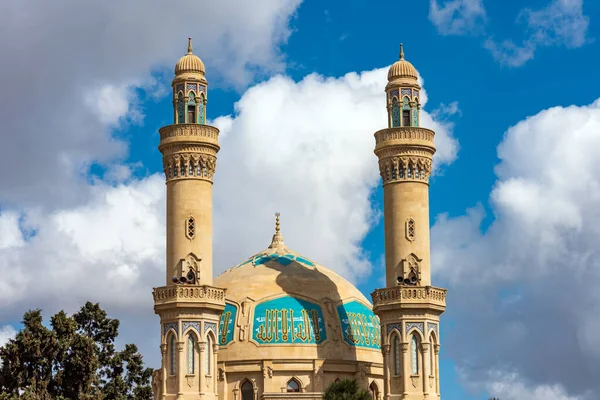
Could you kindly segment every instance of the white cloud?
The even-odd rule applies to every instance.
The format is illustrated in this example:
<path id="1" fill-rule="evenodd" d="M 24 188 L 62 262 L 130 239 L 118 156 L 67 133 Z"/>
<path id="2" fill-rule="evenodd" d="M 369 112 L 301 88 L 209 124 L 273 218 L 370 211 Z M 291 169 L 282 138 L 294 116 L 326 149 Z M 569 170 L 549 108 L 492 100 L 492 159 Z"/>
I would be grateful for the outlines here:
<path id="1" fill-rule="evenodd" d="M 328 78 L 314 74 L 296 82 L 280 75 L 246 90 L 236 106 L 236 115 L 217 117 L 214 122 L 223 130 L 214 187 L 215 272 L 220 272 L 268 246 L 274 229 L 274 211 L 282 211 L 282 231 L 288 246 L 354 280 L 369 273 L 371 267 L 360 245 L 377 213 L 369 202 L 369 195 L 379 181 L 373 133 L 386 126 L 385 96 L 382 91 L 386 82 L 387 68 L 359 73 L 350 73 L 340 78 Z M 165 188 L 162 173 L 139 180 L 132 178 L 126 167 L 115 164 L 107 175 L 112 185 L 99 181 L 77 187 L 87 202 L 50 211 L 39 207 L 24 208 L 21 216 L 7 212 L 0 213 L 0 232 L 4 233 L 0 251 L 0 319 L 20 317 L 25 309 L 43 306 L 46 318 L 61 308 L 72 311 L 88 300 L 99 301 L 112 315 L 122 318 L 123 340 L 140 344 L 152 366 L 157 362 L 156 337 L 140 338 L 141 326 L 153 331 L 157 321 L 152 312 L 151 287 L 164 284 L 164 249 Z M 422 124 L 436 129 L 436 167 L 451 163 L 456 157 L 457 145 L 448 122 L 438 122 L 422 109 Z M 27 238 L 24 232 L 35 232 L 35 236 Z M 428 99 L 424 90 L 422 100 L 424 106 Z"/>
<path id="2" fill-rule="evenodd" d="M 498 179 L 490 196 L 495 219 L 484 232 L 480 231 L 484 215 L 482 207 L 475 207 L 464 216 L 453 218 L 439 215 L 432 230 L 432 270 L 438 272 L 438 278 L 450 284 L 450 304 L 448 312 L 458 326 L 469 326 L 446 334 L 445 348 L 467 372 L 469 381 L 483 383 L 495 381 L 486 372 L 492 369 L 518 374 L 524 386 L 514 390 L 531 390 L 531 396 L 512 392 L 505 385 L 500 398 L 541 398 L 546 395 L 559 399 L 596 399 L 600 394 L 600 383 L 595 379 L 600 361 L 600 340 L 597 334 L 600 324 L 600 296 L 596 287 L 600 284 L 600 208 L 600 160 L 595 152 L 600 146 L 600 99 L 587 106 L 554 107 L 528 118 L 509 128 L 502 143 L 497 147 L 501 163 L 495 168 Z"/>
<path id="3" fill-rule="evenodd" d="M 541 47 L 554 46 L 564 46 L 568 48 L 577 48 L 582 46 L 588 41 L 586 37 L 589 24 L 589 18 L 583 14 L 583 0 L 552 0 L 545 8 L 534 10 L 528 8 L 522 9 L 517 18 L 517 22 L 525 24 L 525 31 L 526 37 L 521 45 L 517 45 L 511 40 L 505 40 L 499 43 L 490 38 L 484 43 L 484 47 L 491 51 L 494 58 L 501 63 L 513 67 L 518 67 L 523 65 L 534 57 L 536 50 Z"/>
<path id="4" fill-rule="evenodd" d="M 136 103 L 134 89 L 141 86 L 153 99 L 166 93 L 163 82 L 154 78 L 164 72 L 170 75 L 175 62 L 187 50 L 187 36 L 193 36 L 195 52 L 204 59 L 211 85 L 242 87 L 252 81 L 254 76 L 283 71 L 286 62 L 279 49 L 290 35 L 289 23 L 301 0 L 269 0 L 222 2 L 142 0 L 85 3 L 60 0 L 50 2 L 42 0 L 8 0 L 0 2 L 0 49 L 3 61 L 0 65 L 0 82 L 4 99 L 0 104 L 0 138 L 2 142 L 0 170 L 11 171 L 0 180 L 0 205 L 40 205 L 40 198 L 47 207 L 82 204 L 88 200 L 77 190 L 92 163 L 107 164 L 125 158 L 128 152 L 127 143 L 114 137 L 111 129 L 123 122 L 139 122 L 143 117 Z"/>
<path id="5" fill-rule="evenodd" d="M 483 5 L 482 0 L 444 0 L 441 4 L 436 0 L 430 0 L 429 19 L 436 27 L 442 35 L 456 35 L 477 34 L 483 32 L 486 19 L 486 13 Z"/>
<path id="6" fill-rule="evenodd" d="M 0 347 L 5 345 L 10 339 L 14 339 L 17 333 L 14 327 L 10 325 L 3 325 L 5 326 L 0 326 Z"/>

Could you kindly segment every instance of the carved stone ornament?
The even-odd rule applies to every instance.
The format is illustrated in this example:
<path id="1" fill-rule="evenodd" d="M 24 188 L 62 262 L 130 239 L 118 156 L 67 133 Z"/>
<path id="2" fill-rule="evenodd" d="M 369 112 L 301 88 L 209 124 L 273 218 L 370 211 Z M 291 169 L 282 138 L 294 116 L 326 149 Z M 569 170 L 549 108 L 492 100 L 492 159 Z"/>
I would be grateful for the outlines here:
<path id="1" fill-rule="evenodd" d="M 412 384 L 414 388 L 417 388 L 418 384 L 418 376 L 411 376 L 411 378 Z"/>
<path id="2" fill-rule="evenodd" d="M 177 342 L 177 349 L 179 352 L 183 352 L 185 345 L 185 343 L 180 341 L 181 342 Z"/>
<path id="3" fill-rule="evenodd" d="M 422 342 L 421 347 L 423 353 L 428 353 L 429 351 L 429 343 L 423 343 Z"/>
<path id="4" fill-rule="evenodd" d="M 186 379 L 188 387 L 193 387 L 195 383 L 195 377 L 191 376 L 187 376 Z"/>
<path id="5" fill-rule="evenodd" d="M 391 346 L 390 344 L 384 344 L 382 347 L 382 353 L 385 355 L 389 355 Z"/>
<path id="6" fill-rule="evenodd" d="M 167 351 L 167 345 L 168 344 L 164 343 L 160 345 L 161 354 L 165 355 Z"/>
<path id="7" fill-rule="evenodd" d="M 204 342 L 198 342 L 198 348 L 199 352 L 204 352 L 206 349 L 206 343 Z"/>
<path id="8" fill-rule="evenodd" d="M 219 349 L 219 345 L 217 344 L 213 344 L 212 347 L 213 353 L 217 353 Z"/>
<path id="9" fill-rule="evenodd" d="M 403 353 L 407 353 L 409 349 L 409 344 L 407 343 L 402 343 L 401 345 L 402 347 L 402 351 Z"/>
<path id="10" fill-rule="evenodd" d="M 433 389 L 434 381 L 434 376 L 429 376 L 429 383 L 430 387 L 432 387 Z"/>
<path id="11" fill-rule="evenodd" d="M 224 368 L 218 368 L 218 380 L 220 381 L 224 381 L 225 379 L 225 372 Z"/>

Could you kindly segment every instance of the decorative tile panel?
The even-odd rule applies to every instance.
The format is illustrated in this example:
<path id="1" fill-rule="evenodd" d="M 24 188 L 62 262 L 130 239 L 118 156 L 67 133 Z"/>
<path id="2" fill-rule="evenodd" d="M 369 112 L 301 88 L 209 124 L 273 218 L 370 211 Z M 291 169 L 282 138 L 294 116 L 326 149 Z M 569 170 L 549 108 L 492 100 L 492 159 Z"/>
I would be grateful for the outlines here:
<path id="1" fill-rule="evenodd" d="M 424 334 L 424 323 L 422 322 L 406 322 L 405 327 L 405 333 L 408 333 L 411 329 L 416 328 L 421 331 L 422 334 Z"/>
<path id="2" fill-rule="evenodd" d="M 406 97 L 404 97 L 403 102 L 403 109 L 406 110 L 410 110 L 410 102 L 408 98 Z"/>
<path id="3" fill-rule="evenodd" d="M 352 301 L 336 307 L 341 323 L 343 337 L 346 343 L 352 346 L 362 347 L 376 349 L 380 349 L 381 333 L 379 318 L 372 312 L 372 310 L 361 303 L 356 301 Z"/>
<path id="4" fill-rule="evenodd" d="M 177 335 L 178 331 L 178 326 L 177 322 L 171 322 L 173 323 L 169 323 L 163 324 L 163 334 L 165 334 L 171 329 L 173 329 Z"/>
<path id="5" fill-rule="evenodd" d="M 407 96 L 411 97 L 411 89 L 407 89 L 403 88 L 401 91 L 402 96 Z"/>
<path id="6" fill-rule="evenodd" d="M 415 90 L 413 90 L 413 97 L 416 99 L 420 98 L 419 97 L 419 91 Z"/>
<path id="7" fill-rule="evenodd" d="M 204 325 L 204 336 L 211 329 L 216 338 L 217 336 L 217 324 L 215 323 L 209 322 L 205 322 Z"/>
<path id="8" fill-rule="evenodd" d="M 200 327 L 200 322 L 196 321 L 183 321 L 182 324 L 182 331 L 184 332 L 189 328 L 194 328 L 199 335 L 201 330 Z"/>
<path id="9" fill-rule="evenodd" d="M 389 94 L 390 98 L 394 97 L 394 96 L 398 98 L 399 96 L 399 91 L 400 90 L 396 89 L 389 92 Z"/>
<path id="10" fill-rule="evenodd" d="M 176 93 L 181 92 L 179 91 L 183 92 L 184 90 L 184 85 L 182 84 L 178 84 L 176 87 Z"/>
<path id="11" fill-rule="evenodd" d="M 197 90 L 197 84 L 195 83 L 187 83 L 186 88 L 187 91 L 193 90 L 195 93 Z"/>
<path id="12" fill-rule="evenodd" d="M 438 326 L 437 324 L 428 322 L 427 324 L 428 328 L 428 331 L 433 331 L 436 335 L 436 337 L 439 337 L 438 330 Z"/>
<path id="13" fill-rule="evenodd" d="M 199 92 L 207 93 L 206 92 L 206 87 L 202 85 L 199 85 Z"/>
<path id="14" fill-rule="evenodd" d="M 388 324 L 387 327 L 387 332 L 388 336 L 390 334 L 392 330 L 396 329 L 399 332 L 403 331 L 400 323 L 397 324 Z"/>
<path id="15" fill-rule="evenodd" d="M 259 344 L 319 344 L 327 339 L 322 311 L 319 305 L 304 300 L 289 296 L 285 296 L 258 304 L 255 308 L 253 322 L 252 339 Z"/>
<path id="16" fill-rule="evenodd" d="M 219 329 L 218 343 L 221 345 L 225 345 L 231 342 L 233 339 L 235 323 L 237 312 L 237 308 L 234 304 L 226 303 L 224 311 L 221 316 L 220 320 Z"/>
<path id="17" fill-rule="evenodd" d="M 416 127 L 420 126 L 419 125 L 419 112 L 417 108 L 413 108 L 412 115 L 413 120 L 412 125 Z"/>

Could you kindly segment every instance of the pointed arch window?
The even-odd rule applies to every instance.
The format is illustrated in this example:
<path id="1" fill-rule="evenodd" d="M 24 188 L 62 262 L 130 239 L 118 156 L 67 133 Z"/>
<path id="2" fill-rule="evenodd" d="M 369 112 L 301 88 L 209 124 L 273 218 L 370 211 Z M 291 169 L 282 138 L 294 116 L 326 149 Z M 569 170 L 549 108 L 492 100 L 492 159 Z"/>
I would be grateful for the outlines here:
<path id="1" fill-rule="evenodd" d="M 375 381 L 374 381 L 370 384 L 369 388 L 371 393 L 372 400 L 378 400 L 379 394 L 379 390 Z"/>
<path id="2" fill-rule="evenodd" d="M 188 96 L 187 115 L 187 123 L 196 123 L 196 100 L 194 92 L 190 92 Z"/>
<path id="3" fill-rule="evenodd" d="M 400 106 L 397 98 L 395 96 L 392 100 L 392 127 L 399 127 L 400 125 Z"/>
<path id="4" fill-rule="evenodd" d="M 187 362 L 188 368 L 187 373 L 190 374 L 194 374 L 195 368 L 195 342 L 193 334 L 190 333 L 188 336 L 187 345 Z"/>
<path id="5" fill-rule="evenodd" d="M 419 355 L 418 346 L 418 340 L 416 336 L 416 334 L 413 334 L 411 338 L 410 344 L 411 364 L 411 373 L 416 376 L 419 372 L 419 368 L 418 353 Z"/>
<path id="6" fill-rule="evenodd" d="M 393 355 L 393 360 L 394 376 L 399 376 L 401 373 L 401 356 L 400 341 L 399 337 L 396 333 L 393 338 L 393 349 L 392 347 Z"/>
<path id="7" fill-rule="evenodd" d="M 185 121 L 184 97 L 182 92 L 181 91 L 178 95 L 177 106 L 177 123 L 183 124 Z"/>
<path id="8" fill-rule="evenodd" d="M 210 335 L 207 336 L 206 347 L 205 361 L 206 375 L 211 377 L 212 373 L 212 343 L 213 343 L 212 339 Z"/>
<path id="9" fill-rule="evenodd" d="M 298 381 L 295 379 L 293 378 L 289 380 L 287 384 L 287 391 L 288 393 L 293 392 L 300 392 L 300 385 Z"/>
<path id="10" fill-rule="evenodd" d="M 253 385 L 249 380 L 245 380 L 241 387 L 241 400 L 253 400 L 254 398 L 254 389 Z"/>
<path id="11" fill-rule="evenodd" d="M 170 375 L 175 375 L 176 373 L 176 349 L 175 336 L 172 332 L 169 337 L 169 345 L 168 343 L 169 351 L 169 369 Z"/>

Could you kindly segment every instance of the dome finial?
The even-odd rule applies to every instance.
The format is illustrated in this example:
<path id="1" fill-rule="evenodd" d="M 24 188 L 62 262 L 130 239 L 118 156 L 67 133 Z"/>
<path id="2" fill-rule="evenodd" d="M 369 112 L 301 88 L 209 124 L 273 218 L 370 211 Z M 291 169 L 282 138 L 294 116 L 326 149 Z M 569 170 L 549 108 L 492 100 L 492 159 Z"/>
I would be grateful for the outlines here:
<path id="1" fill-rule="evenodd" d="M 193 54 L 192 39 L 190 36 L 188 39 L 188 54 Z"/>
<path id="2" fill-rule="evenodd" d="M 400 55 L 400 60 L 404 60 L 404 56 L 403 45 L 404 44 L 400 43 L 400 52 L 399 57 Z"/>
<path id="3" fill-rule="evenodd" d="M 272 242 L 269 248 L 275 248 L 283 246 L 283 238 L 280 232 L 280 214 L 278 211 L 276 214 L 275 212 L 276 220 L 275 233 L 273 236 Z"/>

